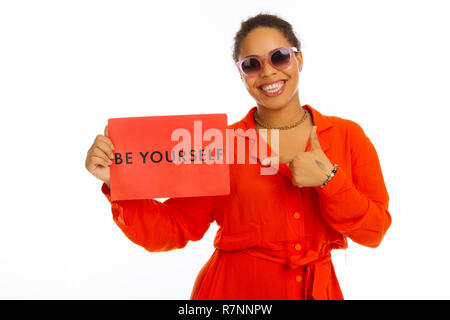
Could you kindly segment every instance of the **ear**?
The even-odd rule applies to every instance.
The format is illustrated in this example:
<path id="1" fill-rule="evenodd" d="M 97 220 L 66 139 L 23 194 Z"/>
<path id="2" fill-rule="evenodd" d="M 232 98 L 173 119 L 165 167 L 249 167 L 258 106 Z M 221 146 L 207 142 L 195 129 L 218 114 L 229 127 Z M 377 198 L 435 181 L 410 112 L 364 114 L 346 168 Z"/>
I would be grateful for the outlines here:
<path id="1" fill-rule="evenodd" d="M 297 53 L 297 63 L 299 71 L 300 72 L 302 71 L 303 61 L 302 53 L 303 52 L 299 51 Z"/>

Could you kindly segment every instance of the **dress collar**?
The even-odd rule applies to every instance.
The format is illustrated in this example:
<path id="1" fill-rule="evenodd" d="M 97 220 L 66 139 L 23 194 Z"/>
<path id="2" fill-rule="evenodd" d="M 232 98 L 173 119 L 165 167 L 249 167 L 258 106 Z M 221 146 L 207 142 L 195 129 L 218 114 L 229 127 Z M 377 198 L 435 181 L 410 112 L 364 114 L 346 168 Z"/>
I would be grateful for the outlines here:
<path id="1" fill-rule="evenodd" d="M 243 119 L 229 126 L 231 128 L 235 130 L 237 129 L 241 129 L 245 132 L 239 130 L 235 131 L 235 134 L 245 138 L 249 139 L 249 156 L 255 160 L 262 161 L 259 157 L 257 145 L 264 148 L 268 148 L 270 152 L 268 156 L 275 156 L 278 154 L 268 146 L 265 140 L 261 138 L 259 134 L 256 135 L 256 141 L 252 135 L 246 135 L 245 131 L 249 129 L 255 130 L 254 112 L 258 109 L 254 105 L 247 113 Z M 309 105 L 306 104 L 301 107 L 310 111 L 311 112 L 313 124 L 317 126 L 317 133 L 320 145 L 323 151 L 326 152 L 329 147 L 329 138 L 326 132 L 327 129 L 333 126 L 333 124 L 328 117 L 323 115 L 318 111 Z M 279 164 L 279 172 L 290 180 L 292 177 L 289 167 L 285 164 Z M 310 150 L 311 144 L 309 139 L 305 150 L 306 152 Z"/>

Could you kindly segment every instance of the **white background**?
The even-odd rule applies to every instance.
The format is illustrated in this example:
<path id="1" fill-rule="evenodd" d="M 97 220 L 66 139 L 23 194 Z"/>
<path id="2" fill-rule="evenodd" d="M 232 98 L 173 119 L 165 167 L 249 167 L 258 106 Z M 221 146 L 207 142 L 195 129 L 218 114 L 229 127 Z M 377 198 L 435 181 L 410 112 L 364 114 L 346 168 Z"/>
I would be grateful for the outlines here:
<path id="1" fill-rule="evenodd" d="M 214 223 L 201 241 L 189 243 L 185 249 L 162 253 L 151 253 L 129 241 L 112 220 L 110 205 L 100 190 L 101 183 L 83 167 L 87 151 L 110 117 L 120 117 L 227 112 L 230 123 L 240 120 L 255 103 L 246 90 L 232 61 L 233 38 L 243 20 L 260 12 L 277 14 L 292 24 L 302 43 L 304 62 L 299 88 L 301 103 L 311 105 L 324 115 L 335 115 L 358 122 L 376 147 L 391 201 L 389 208 L 393 221 L 381 245 L 373 249 L 351 243 L 348 250 L 333 251 L 333 260 L 345 299 L 449 299 L 450 267 L 448 228 L 450 220 L 448 125 L 450 57 L 448 1 L 182 1 L 0 1 L 0 133 L 1 137 L 0 178 L 0 299 L 188 299 L 197 273 L 213 252 L 213 239 L 218 226 Z"/>

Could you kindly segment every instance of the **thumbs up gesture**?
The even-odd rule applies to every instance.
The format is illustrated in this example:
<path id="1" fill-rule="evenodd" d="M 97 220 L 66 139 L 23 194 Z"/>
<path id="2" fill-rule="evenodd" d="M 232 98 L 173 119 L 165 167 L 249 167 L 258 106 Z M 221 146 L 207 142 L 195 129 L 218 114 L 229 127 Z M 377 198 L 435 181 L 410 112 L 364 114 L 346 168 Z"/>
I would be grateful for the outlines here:
<path id="1" fill-rule="evenodd" d="M 287 164 L 291 171 L 292 179 L 292 184 L 293 184 L 299 187 L 320 187 L 327 179 L 327 175 L 331 174 L 333 169 L 333 165 L 322 150 L 316 132 L 317 127 L 313 126 L 310 135 L 311 149 L 307 152 L 299 152 L 283 156 L 266 158 L 262 162 L 263 165 L 270 165 L 274 163 L 278 163 Z"/>

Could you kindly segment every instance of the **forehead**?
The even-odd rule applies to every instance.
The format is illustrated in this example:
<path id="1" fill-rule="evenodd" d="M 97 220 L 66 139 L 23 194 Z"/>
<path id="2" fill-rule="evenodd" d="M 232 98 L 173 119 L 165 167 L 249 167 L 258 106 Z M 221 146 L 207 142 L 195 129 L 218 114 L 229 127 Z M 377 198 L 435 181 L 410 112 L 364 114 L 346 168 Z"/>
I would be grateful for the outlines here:
<path id="1" fill-rule="evenodd" d="M 290 47 L 291 45 L 284 35 L 279 30 L 275 28 L 265 27 L 257 27 L 247 34 L 243 40 L 241 44 L 240 55 L 241 58 L 251 55 L 264 55 L 276 48 L 283 47 Z"/>

